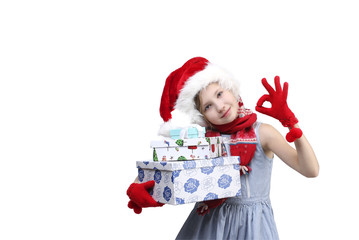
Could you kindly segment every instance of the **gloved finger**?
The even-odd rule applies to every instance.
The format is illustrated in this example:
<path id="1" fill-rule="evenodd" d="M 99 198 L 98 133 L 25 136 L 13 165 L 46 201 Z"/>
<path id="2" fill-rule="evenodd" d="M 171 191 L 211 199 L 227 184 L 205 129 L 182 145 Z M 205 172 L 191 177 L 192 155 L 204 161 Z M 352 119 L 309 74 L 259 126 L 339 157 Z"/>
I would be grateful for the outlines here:
<path id="1" fill-rule="evenodd" d="M 142 208 L 136 205 L 137 206 L 133 208 L 135 209 L 133 209 L 136 214 L 140 214 L 142 212 Z"/>
<path id="2" fill-rule="evenodd" d="M 134 202 L 130 200 L 128 203 L 128 207 L 131 209 L 139 208 L 139 206 Z"/>
<path id="3" fill-rule="evenodd" d="M 154 200 L 152 196 L 149 193 L 148 196 L 144 197 L 140 200 L 134 203 L 137 204 L 138 206 L 145 207 L 161 207 L 165 204 L 161 203 L 160 203 Z"/>
<path id="4" fill-rule="evenodd" d="M 270 95 L 271 95 L 275 94 L 275 90 L 269 85 L 265 77 L 264 79 L 263 77 L 262 82 L 263 86 L 264 86 Z"/>
<path id="5" fill-rule="evenodd" d="M 128 202 L 128 207 L 131 209 L 135 208 L 134 207 L 134 203 L 131 201 Z"/>
<path id="6" fill-rule="evenodd" d="M 289 84 L 286 82 L 285 81 L 283 88 L 283 100 L 286 100 L 287 99 Z"/>
<path id="7" fill-rule="evenodd" d="M 262 106 L 256 106 L 255 109 L 256 111 L 261 113 L 264 114 L 271 116 L 272 112 L 270 108 L 260 107 Z"/>
<path id="8" fill-rule="evenodd" d="M 132 208 L 136 214 L 140 214 L 142 212 L 142 208 L 140 207 L 132 201 L 129 201 L 128 206 L 131 210 Z"/>
<path id="9" fill-rule="evenodd" d="M 140 198 L 132 199 L 131 200 L 136 204 L 139 206 L 144 207 L 153 207 L 160 206 L 160 204 L 155 201 L 151 195 L 145 190 L 143 190 L 142 196 Z"/>
<path id="10" fill-rule="evenodd" d="M 143 200 L 139 205 L 143 207 L 156 207 L 163 206 L 163 204 L 161 203 L 159 203 L 152 198 L 152 196 L 149 197 L 145 199 L 143 199 Z"/>
<path id="11" fill-rule="evenodd" d="M 275 81 L 276 92 L 278 93 L 282 93 L 282 88 L 280 82 L 280 77 L 279 76 L 275 76 L 274 83 Z"/>
<path id="12" fill-rule="evenodd" d="M 263 106 L 263 103 L 267 101 L 270 102 L 270 96 L 267 94 L 263 95 L 257 102 L 257 106 Z"/>
<path id="13" fill-rule="evenodd" d="M 157 202 L 156 206 L 161 207 L 165 205 L 164 203 Z"/>
<path id="14" fill-rule="evenodd" d="M 146 190 L 148 190 L 154 187 L 155 183 L 154 179 L 153 181 L 152 179 L 151 181 L 145 182 L 143 185 Z"/>
<path id="15" fill-rule="evenodd" d="M 145 207 L 161 207 L 165 204 L 156 201 L 153 197 L 149 195 L 148 197 L 144 198 L 140 205 L 140 206 Z"/>

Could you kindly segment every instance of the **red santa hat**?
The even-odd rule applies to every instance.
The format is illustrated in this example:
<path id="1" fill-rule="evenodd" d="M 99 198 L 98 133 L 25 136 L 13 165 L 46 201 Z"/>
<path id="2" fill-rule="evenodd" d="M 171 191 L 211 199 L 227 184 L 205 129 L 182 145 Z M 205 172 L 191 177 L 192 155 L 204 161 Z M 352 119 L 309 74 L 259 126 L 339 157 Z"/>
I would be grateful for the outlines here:
<path id="1" fill-rule="evenodd" d="M 201 113 L 196 109 L 196 105 L 194 99 L 197 94 L 203 89 L 204 89 L 210 84 L 216 82 L 223 88 L 226 89 L 231 90 L 234 95 L 239 98 L 239 91 L 238 84 L 228 72 L 222 68 L 216 65 L 211 63 L 206 59 L 202 57 L 196 57 L 189 60 L 181 67 L 174 71 L 168 76 L 163 90 L 160 107 L 160 114 L 164 121 L 164 123 L 161 127 L 159 133 L 162 135 L 168 135 L 167 133 L 171 127 L 172 111 L 176 109 L 188 115 L 190 119 L 191 123 L 206 126 L 206 123 Z"/>

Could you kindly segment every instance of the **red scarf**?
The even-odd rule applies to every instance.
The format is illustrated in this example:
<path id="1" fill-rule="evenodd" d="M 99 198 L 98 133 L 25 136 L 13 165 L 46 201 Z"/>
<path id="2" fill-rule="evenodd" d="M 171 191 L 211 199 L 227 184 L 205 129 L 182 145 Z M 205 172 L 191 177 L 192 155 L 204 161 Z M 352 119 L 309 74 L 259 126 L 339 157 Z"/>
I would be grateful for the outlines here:
<path id="1" fill-rule="evenodd" d="M 241 99 L 239 99 L 239 103 L 238 118 L 231 122 L 223 125 L 213 125 L 220 133 L 225 134 L 231 134 L 230 146 L 231 156 L 240 156 L 240 165 L 248 168 L 248 172 L 252 169 L 248 166 L 252 159 L 255 153 L 257 140 L 253 125 L 257 119 L 257 115 L 250 110 L 244 108 L 243 103 Z"/>

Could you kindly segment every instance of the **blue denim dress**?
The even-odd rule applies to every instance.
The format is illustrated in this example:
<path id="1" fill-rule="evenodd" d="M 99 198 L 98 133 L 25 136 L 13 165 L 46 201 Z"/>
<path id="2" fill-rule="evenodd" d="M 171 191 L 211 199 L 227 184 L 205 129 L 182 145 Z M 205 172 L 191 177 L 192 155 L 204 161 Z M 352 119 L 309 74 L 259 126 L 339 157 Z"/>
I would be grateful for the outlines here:
<path id="1" fill-rule="evenodd" d="M 237 239 L 266 240 L 279 239 L 273 214 L 270 198 L 270 185 L 273 160 L 268 158 L 265 154 L 261 146 L 258 131 L 260 123 L 255 123 L 254 126 L 257 138 L 257 144 L 254 156 L 249 166 L 253 169 L 248 175 L 241 175 L 241 197 L 228 198 L 222 205 L 214 209 L 211 209 L 209 214 L 202 216 L 197 215 L 196 210 L 199 203 L 196 204 L 180 231 L 176 239 Z M 225 147 L 229 150 L 229 145 Z"/>

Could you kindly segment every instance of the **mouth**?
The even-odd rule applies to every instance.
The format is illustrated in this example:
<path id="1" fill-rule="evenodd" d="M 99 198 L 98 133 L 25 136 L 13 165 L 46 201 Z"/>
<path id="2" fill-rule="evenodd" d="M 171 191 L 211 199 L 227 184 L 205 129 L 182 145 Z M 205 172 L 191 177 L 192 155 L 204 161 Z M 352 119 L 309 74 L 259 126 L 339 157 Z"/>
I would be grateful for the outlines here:
<path id="1" fill-rule="evenodd" d="M 225 112 L 221 118 L 224 118 L 228 116 L 230 112 L 230 108 L 231 110 L 230 106 L 226 112 Z"/>

